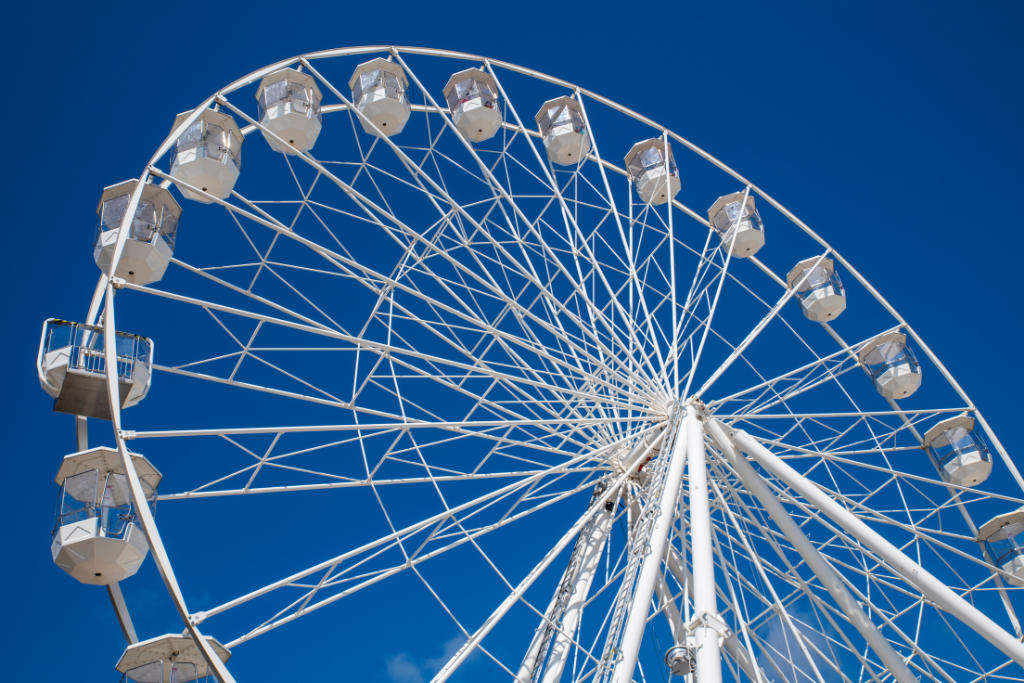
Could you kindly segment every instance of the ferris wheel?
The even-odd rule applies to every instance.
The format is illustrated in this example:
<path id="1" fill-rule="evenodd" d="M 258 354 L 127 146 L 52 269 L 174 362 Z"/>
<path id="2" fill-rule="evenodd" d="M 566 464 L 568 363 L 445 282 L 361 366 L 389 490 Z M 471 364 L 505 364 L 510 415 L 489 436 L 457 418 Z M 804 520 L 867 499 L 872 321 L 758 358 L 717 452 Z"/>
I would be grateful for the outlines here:
<path id="1" fill-rule="evenodd" d="M 226 663 L 294 630 L 322 631 L 345 618 L 378 633 L 344 656 L 383 666 L 403 646 L 378 629 L 390 599 L 418 617 L 419 640 L 457 634 L 449 657 L 419 666 L 416 675 L 444 682 L 486 662 L 489 679 L 532 682 L 724 681 L 922 681 L 1024 680 L 1024 636 L 1015 610 L 1024 581 L 1024 479 L 979 410 L 907 321 L 822 237 L 753 183 L 680 135 L 605 97 L 545 74 L 481 56 L 431 49 L 373 46 L 317 52 L 257 69 L 173 119 L 170 133 L 137 178 L 99 189 L 94 256 L 102 274 L 81 321 L 46 320 L 37 357 L 39 379 L 59 412 L 76 416 L 77 448 L 58 463 L 60 496 L 51 544 L 55 564 L 83 584 L 106 586 L 128 643 L 116 667 L 127 681 L 233 680 Z M 185 633 L 137 634 L 121 588 L 147 562 L 154 563 L 185 626 Z M 210 604 L 187 604 L 185 587 L 211 589 Z M 210 521 L 239 520 L 228 533 Z"/>

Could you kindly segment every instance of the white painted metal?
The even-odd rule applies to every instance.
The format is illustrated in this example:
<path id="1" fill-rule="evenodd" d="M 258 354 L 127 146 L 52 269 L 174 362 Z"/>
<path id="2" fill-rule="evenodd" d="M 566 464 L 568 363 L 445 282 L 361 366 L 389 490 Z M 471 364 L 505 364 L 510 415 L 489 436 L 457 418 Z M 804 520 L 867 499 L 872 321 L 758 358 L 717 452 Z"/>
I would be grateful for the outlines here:
<path id="1" fill-rule="evenodd" d="M 430 683 L 441 683 L 447 680 L 458 667 L 479 645 L 481 641 L 550 564 L 562 549 L 577 535 L 596 513 L 603 511 L 605 502 L 615 499 L 630 473 L 626 471 L 598 499 L 568 531 L 556 545 L 548 552 L 540 563 L 528 574 L 484 623 L 434 677 Z"/>
<path id="2" fill-rule="evenodd" d="M 695 407 L 689 407 L 691 418 L 685 434 L 688 441 L 688 493 L 692 550 L 694 617 L 686 629 L 695 635 L 696 676 L 701 683 L 722 683 L 721 641 L 729 635 L 721 629 L 724 624 L 718 610 L 710 509 L 710 493 L 707 481 L 707 471 L 703 416 L 698 417 Z"/>
<path id="3" fill-rule="evenodd" d="M 215 103 L 238 114 L 246 124 L 245 132 L 259 131 L 317 175 L 319 183 L 333 183 L 355 207 L 330 207 L 315 203 L 307 190 L 302 190 L 300 211 L 317 212 L 327 208 L 346 212 L 393 241 L 403 253 L 392 272 L 379 272 L 351 257 L 344 248 L 310 239 L 310 233 L 273 217 L 264 197 L 243 197 L 236 193 L 219 198 L 179 177 L 175 183 L 182 192 L 225 208 L 233 230 L 251 223 L 320 258 L 320 268 L 364 287 L 378 302 L 372 323 L 388 330 L 387 336 L 366 335 L 351 321 L 324 320 L 318 298 L 290 284 L 286 265 L 273 262 L 268 251 L 257 258 L 261 273 L 273 268 L 278 278 L 317 310 L 309 315 L 212 274 L 219 266 L 199 268 L 172 261 L 213 287 L 233 292 L 230 306 L 216 297 L 185 295 L 101 280 L 87 322 L 95 323 L 104 297 L 112 321 L 114 288 L 131 290 L 131 297 L 151 297 L 156 304 L 185 303 L 187 312 L 208 315 L 227 330 L 229 321 L 239 317 L 316 340 L 311 349 L 261 347 L 253 340 L 240 342 L 239 366 L 243 359 L 268 353 L 309 353 L 313 350 L 355 355 L 377 368 L 399 405 L 384 410 L 320 385 L 316 378 L 298 378 L 308 388 L 300 391 L 243 382 L 190 363 L 155 368 L 175 374 L 180 381 L 215 382 L 256 402 L 261 397 L 289 399 L 343 411 L 336 424 L 300 424 L 284 428 L 218 425 L 194 430 L 190 425 L 162 424 L 140 433 L 121 431 L 119 416 L 115 423 L 119 457 L 127 458 L 126 440 L 131 438 L 189 438 L 210 435 L 232 439 L 235 435 L 273 434 L 274 444 L 294 434 L 336 436 L 362 450 L 364 458 L 376 440 L 391 439 L 386 455 L 422 459 L 422 447 L 398 448 L 399 440 L 429 440 L 433 430 L 457 441 L 482 445 L 488 459 L 504 449 L 523 448 L 537 458 L 562 458 L 559 465 L 533 461 L 501 471 L 441 473 L 428 467 L 423 476 L 385 478 L 369 470 L 364 477 L 280 486 L 252 485 L 270 467 L 268 450 L 242 487 L 224 488 L 215 480 L 195 490 L 166 494 L 165 500 L 511 478 L 513 483 L 283 580 L 274 582 L 206 613 L 186 613 L 166 552 L 153 553 L 180 615 L 192 625 L 280 588 L 303 589 L 294 606 L 229 643 L 232 648 L 464 543 L 473 544 L 511 589 L 511 583 L 474 540 L 592 488 L 598 478 L 606 483 L 647 459 L 642 450 L 645 435 L 653 437 L 678 397 L 687 397 L 707 343 L 727 346 L 728 362 L 712 371 L 699 396 L 734 366 L 749 366 L 758 375 L 755 385 L 707 404 L 757 427 L 777 430 L 777 444 L 830 466 L 890 475 L 883 503 L 870 494 L 853 502 L 838 491 L 836 495 L 860 511 L 872 510 L 880 521 L 916 519 L 912 543 L 923 542 L 970 568 L 985 561 L 953 545 L 970 537 L 948 528 L 937 529 L 927 513 L 904 501 L 906 484 L 929 485 L 935 480 L 899 471 L 886 457 L 912 447 L 888 447 L 901 430 L 924 429 L 948 411 L 974 410 L 974 407 L 934 356 L 890 306 L 811 230 L 756 187 L 684 139 L 606 99 L 565 82 L 510 64 L 450 51 L 375 47 L 332 50 L 286 60 L 248 74 L 215 94 L 178 122 L 150 163 L 155 165 L 187 127 Z M 881 412 L 863 408 L 850 399 L 851 407 L 823 406 L 816 414 L 788 402 L 820 387 L 843 388 L 844 374 L 854 368 L 848 347 L 832 355 L 792 330 L 796 343 L 782 352 L 807 349 L 815 359 L 797 370 L 773 372 L 766 381 L 745 351 L 779 327 L 783 300 L 773 306 L 775 296 L 764 298 L 740 265 L 728 267 L 739 240 L 725 240 L 721 252 L 708 248 L 709 222 L 676 199 L 657 209 L 620 200 L 625 181 L 615 180 L 614 190 L 606 171 L 614 180 L 627 170 L 602 160 L 597 151 L 600 129 L 586 136 L 594 144 L 578 165 L 556 170 L 546 138 L 545 156 L 533 140 L 541 134 L 525 128 L 511 99 L 520 95 L 504 90 L 498 71 L 543 81 L 573 94 L 585 121 L 587 107 L 604 107 L 651 127 L 652 138 L 663 152 L 669 141 L 694 151 L 747 187 L 743 194 L 753 204 L 755 194 L 821 244 L 828 256 L 844 266 L 896 319 L 964 400 L 956 409 Z M 795 622 L 793 601 L 808 591 L 792 566 L 776 566 L 754 555 L 742 528 L 753 523 L 764 535 L 778 534 L 778 543 L 792 542 L 774 522 L 763 528 L 748 508 L 733 509 L 718 491 L 731 492 L 733 480 L 720 480 L 714 461 L 704 496 L 725 512 L 716 524 L 708 551 L 694 556 L 697 564 L 716 556 L 725 580 L 715 589 L 713 567 L 711 600 L 723 602 L 730 625 L 740 631 L 721 644 L 751 680 L 762 678 L 750 662 L 757 647 L 757 658 L 771 666 L 777 680 L 823 679 L 817 669 L 796 673 L 800 658 L 812 651 L 824 674 L 855 677 L 840 670 L 835 648 L 848 650 L 864 665 L 866 656 L 856 651 L 862 646 L 829 634 L 822 622 L 843 617 L 833 605 L 808 593 L 819 625 Z M 403 139 L 401 149 L 371 120 L 373 111 L 353 105 L 311 63 L 329 75 L 330 58 L 385 53 L 387 63 L 408 72 L 409 83 L 424 94 L 428 103 L 408 108 L 432 124 L 459 131 L 447 107 L 440 107 L 403 57 L 471 59 L 499 91 L 509 122 L 497 118 L 503 132 L 502 164 L 493 164 L 497 144 L 482 145 L 479 154 L 466 135 L 437 137 L 432 127 L 432 140 Z M 229 103 L 228 96 L 283 69 L 300 66 L 341 102 L 323 107 L 322 113 L 349 112 L 377 140 L 361 148 L 359 161 L 318 161 Z M 919 605 L 893 605 L 904 598 L 890 587 L 871 553 L 848 541 L 837 529 L 837 539 L 813 539 L 811 545 L 831 553 L 829 543 L 839 545 L 856 557 L 846 565 L 834 564 L 877 624 L 887 624 L 915 650 L 914 672 L 937 680 L 956 680 L 919 644 L 925 636 L 897 628 Z M 347 170 L 357 178 L 380 174 L 382 155 L 393 155 L 407 175 L 396 179 L 419 191 L 436 214 L 432 223 L 419 214 L 413 222 L 387 197 L 378 198 L 360 187 Z M 457 167 L 493 194 L 493 207 L 483 219 L 478 204 L 462 204 L 457 187 L 422 159 L 439 153 L 439 146 L 454 136 L 473 163 Z M 412 378 L 454 388 L 486 410 L 488 420 L 478 414 L 456 415 L 443 410 L 435 420 L 419 420 L 407 388 Z M 448 538 L 404 563 L 372 572 L 342 591 L 342 582 L 351 579 L 340 558 L 355 562 L 392 546 L 405 552 L 414 535 L 440 524 Z M 729 329 L 714 320 L 726 278 L 763 303 L 765 317 L 737 347 Z M 596 666 L 600 643 L 591 645 L 564 628 L 557 635 L 567 654 L 573 650 L 573 680 L 586 679 Z M 551 213 L 538 219 L 522 200 L 523 188 L 502 177 L 502 164 L 521 167 L 537 179 L 539 196 L 552 207 Z M 463 528 L 465 517 L 508 496 L 522 496 L 522 505 L 499 523 Z M 457 339 L 463 329 L 484 339 L 480 347 L 462 342 L 429 354 L 401 329 L 403 324 L 444 343 Z M 812 423 L 846 421 L 838 431 L 870 426 L 870 438 L 850 437 L 834 444 L 812 434 Z M 631 480 L 636 511 L 663 503 L 667 495 L 651 500 L 644 484 L 665 460 L 653 459 L 641 475 Z M 477 391 L 470 384 L 478 378 L 522 392 L 520 401 L 504 402 Z M 537 496 L 553 479 L 582 471 L 595 480 Z M 765 628 L 784 623 L 793 650 L 780 651 L 761 636 Z M 588 576 L 600 589 L 591 592 L 615 594 L 619 574 L 607 567 Z M 678 633 L 678 620 L 689 621 L 690 602 L 683 598 L 685 618 L 673 617 L 660 574 L 651 585 Z M 691 254 L 699 259 L 685 303 L 675 281 Z M 1024 487 L 1011 460 L 979 414 L 977 419 L 1014 477 Z M 240 308 L 236 294 L 269 308 L 282 318 Z M 473 306 L 482 298 L 496 302 L 505 312 L 496 319 Z M 536 289 L 528 293 L 511 290 L 502 279 L 507 272 Z M 790 285 L 753 256 L 747 260 L 782 288 Z M 588 203 L 580 200 L 575 187 L 589 184 L 600 196 Z M 440 289 L 461 279 L 460 301 L 440 295 Z M 757 587 L 740 570 L 734 553 L 756 569 Z M 479 643 L 486 630 L 469 646 L 515 675 Z M 692 594 L 696 580 L 681 566 L 683 592 Z M 1004 493 L 974 492 L 993 501 L 1021 502 Z M 645 631 L 648 602 L 634 605 L 631 616 L 642 613 L 641 638 Z M 111 262 L 128 258 L 125 244 L 118 238 Z M 426 321 L 408 301 L 430 308 L 437 317 Z M 975 669 L 985 673 L 1005 673 L 1005 665 L 998 661 L 984 670 L 980 662 Z M 148 171 L 167 187 L 171 175 L 151 166 Z M 458 624 L 463 626 L 423 576 L 423 583 Z M 976 597 L 991 588 L 964 577 Z M 511 362 L 494 362 L 486 349 L 500 349 Z M 639 639 L 621 654 L 637 662 Z M 682 224 L 694 219 L 705 250 L 700 251 L 691 226 Z M 690 510 L 683 511 L 677 522 L 684 527 L 695 521 Z M 410 283 L 414 276 L 431 280 L 426 291 Z M 592 605 L 577 623 L 597 622 Z M 595 223 L 582 214 L 597 209 L 606 213 Z M 508 606 L 526 599 L 521 590 L 509 596 Z M 456 274 L 454 280 L 440 275 L 439 262 Z M 76 421 L 80 444 L 86 431 L 85 419 Z M 861 579 L 871 586 L 871 595 L 855 590 Z M 893 415 L 907 422 L 896 427 L 885 425 Z M 156 525 L 150 517 L 145 530 L 156 536 Z M 964 496 L 965 487 L 948 487 L 951 494 Z M 445 677 L 466 658 L 450 662 Z M 686 552 L 680 536 L 667 535 Z M 1005 601 L 1012 621 L 1017 624 L 1009 600 Z M 669 548 L 669 559 L 677 557 L 677 548 Z M 722 297 L 722 310 L 734 303 Z M 629 204 L 629 215 L 615 209 Z M 513 316 L 520 326 L 509 332 Z M 745 396 L 750 405 L 741 405 L 739 396 Z M 495 616 L 482 629 L 492 629 Z"/>
<path id="4" fill-rule="evenodd" d="M 120 626 L 128 644 L 130 645 L 138 642 L 138 638 L 120 587 L 119 582 L 112 582 L 106 586 L 109 596 Z"/>
<path id="5" fill-rule="evenodd" d="M 878 630 L 846 587 L 836 569 L 824 559 L 776 497 L 770 491 L 753 468 L 734 446 L 721 422 L 712 418 L 706 424 L 706 429 L 737 474 L 748 492 L 758 499 L 787 540 L 800 555 L 837 604 L 896 680 L 900 683 L 918 683 L 918 679 L 910 670 L 888 641 Z"/>
<path id="6" fill-rule="evenodd" d="M 753 663 L 757 660 L 752 654 L 752 650 L 748 650 L 735 636 L 725 639 L 723 647 L 740 667 L 749 679 L 761 683 L 768 680 L 762 670 Z M 679 584 L 685 586 L 688 597 L 692 600 L 693 594 L 693 580 L 692 573 L 684 567 L 684 563 L 677 550 L 672 547 L 666 559 L 666 566 Z M 681 618 L 680 623 L 679 635 L 675 641 L 677 646 L 686 646 L 685 622 Z M 726 607 L 734 612 L 738 610 L 737 604 L 734 599 L 731 603 L 719 596 L 726 603 Z"/>
<path id="7" fill-rule="evenodd" d="M 697 419 L 693 410 L 690 406 L 676 435 L 675 442 L 665 447 L 664 451 L 671 453 L 663 490 L 651 531 L 649 549 L 642 563 L 620 648 L 622 656 L 615 666 L 612 680 L 616 683 L 627 683 L 632 680 L 647 623 L 649 608 L 658 581 L 661 576 L 661 566 L 668 548 L 669 535 L 676 513 L 683 474 L 686 465 L 687 449 L 693 442 L 686 437 Z"/>
<path id="8" fill-rule="evenodd" d="M 584 541 L 583 551 L 579 571 L 573 583 L 568 587 L 571 592 L 558 630 L 553 639 L 541 680 L 545 683 L 558 683 L 561 679 L 572 645 L 572 634 L 576 633 L 598 566 L 613 517 L 613 511 L 602 508 L 597 513 L 592 531 Z"/>
<path id="9" fill-rule="evenodd" d="M 1024 667 L 1024 645 L 996 624 L 993 620 L 966 601 L 858 518 L 742 430 L 736 430 L 730 434 L 731 441 L 739 448 L 752 456 L 769 471 L 867 546 L 910 583 L 919 589 L 927 598 L 971 628 L 1020 665 Z"/>
<path id="10" fill-rule="evenodd" d="M 105 287 L 104 326 L 104 351 L 106 362 L 106 379 L 113 427 L 122 461 L 138 516 L 160 573 L 175 605 L 193 640 L 199 647 L 203 656 L 221 683 L 235 683 L 233 678 L 217 654 L 189 618 L 185 602 L 175 577 L 151 512 L 146 503 L 146 496 L 124 440 L 120 422 L 120 408 L 118 399 L 116 363 L 117 355 L 115 331 L 114 287 L 112 282 Z M 127 208 L 111 263 L 115 271 L 128 235 L 127 227 L 142 196 L 141 190 L 148 178 L 148 171 L 140 177 Z"/>

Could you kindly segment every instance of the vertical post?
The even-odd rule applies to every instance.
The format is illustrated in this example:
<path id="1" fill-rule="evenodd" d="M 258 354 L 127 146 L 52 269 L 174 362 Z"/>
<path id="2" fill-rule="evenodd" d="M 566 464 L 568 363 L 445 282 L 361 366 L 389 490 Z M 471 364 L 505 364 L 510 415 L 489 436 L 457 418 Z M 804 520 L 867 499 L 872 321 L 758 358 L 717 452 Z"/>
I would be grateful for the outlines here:
<path id="1" fill-rule="evenodd" d="M 659 511 L 651 530 L 649 551 L 643 561 L 620 646 L 622 657 L 616 664 L 612 679 L 613 683 L 631 683 L 637 662 L 640 647 L 646 627 L 649 609 L 661 570 L 661 565 L 668 546 L 668 539 L 673 523 L 686 461 L 688 426 L 696 420 L 693 408 L 688 406 L 686 416 L 677 431 L 675 441 L 671 446 L 671 455 L 659 505 Z"/>
<path id="2" fill-rule="evenodd" d="M 693 631 L 695 638 L 697 680 L 701 683 L 722 683 L 722 668 L 719 635 L 714 622 L 719 621 L 714 566 L 710 506 L 710 493 L 707 481 L 707 468 L 703 426 L 701 421 L 695 417 L 688 425 L 685 436 L 688 442 L 688 486 L 693 574 L 694 618 L 687 628 Z"/>
<path id="3" fill-rule="evenodd" d="M 748 650 L 743 648 L 735 637 L 725 639 L 724 647 L 731 657 L 737 662 L 748 678 L 759 683 L 766 680 L 766 675 L 752 662 L 756 662 L 752 649 Z M 692 599 L 693 589 L 693 583 L 691 573 L 685 568 L 681 554 L 673 547 L 665 560 L 669 570 L 675 577 L 676 581 L 685 587 L 686 595 Z M 726 608 L 738 614 L 740 603 L 736 601 L 731 604 L 727 604 Z M 684 645 L 683 635 L 675 641 L 677 645 Z M 688 603 L 684 596 L 684 603 Z"/>
<path id="4" fill-rule="evenodd" d="M 88 450 L 88 440 L 87 417 L 75 415 L 75 420 L 76 434 L 77 450 L 80 452 Z"/>

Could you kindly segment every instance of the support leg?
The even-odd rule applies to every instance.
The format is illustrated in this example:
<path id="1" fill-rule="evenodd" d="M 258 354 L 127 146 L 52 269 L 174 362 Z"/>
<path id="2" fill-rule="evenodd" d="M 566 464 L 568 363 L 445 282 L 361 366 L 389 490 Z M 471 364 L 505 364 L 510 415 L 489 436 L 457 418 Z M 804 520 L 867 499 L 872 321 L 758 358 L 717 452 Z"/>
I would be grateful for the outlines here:
<path id="1" fill-rule="evenodd" d="M 1024 645 L 978 609 L 958 595 L 943 582 L 935 577 L 815 485 L 741 429 L 730 433 L 732 444 L 749 454 L 787 486 L 825 514 L 852 536 L 856 538 L 896 571 L 909 583 L 917 587 L 927 599 L 968 626 L 1017 663 L 1024 667 Z"/>
<path id="2" fill-rule="evenodd" d="M 702 423 L 695 418 L 687 426 L 685 435 L 688 442 L 688 484 L 694 595 L 694 619 L 688 627 L 694 633 L 695 639 L 697 680 L 701 683 L 722 683 L 722 666 L 718 632 L 713 622 L 719 618 L 714 570 L 714 559 L 711 534 L 710 497 L 707 481 L 707 466 Z"/>
<path id="3" fill-rule="evenodd" d="M 600 560 L 604 543 L 610 530 L 613 513 L 603 509 L 598 512 L 593 529 L 585 544 L 575 584 L 575 588 L 569 598 L 559 631 L 554 634 L 554 640 L 545 666 L 542 683 L 557 683 L 561 678 L 572 644 L 571 639 L 575 633 Z"/>
<path id="4" fill-rule="evenodd" d="M 742 482 L 747 491 L 756 497 L 782 532 L 849 619 L 886 668 L 899 683 L 917 683 L 917 679 L 901 657 L 868 617 L 844 584 L 841 577 L 834 567 L 823 558 L 782 504 L 770 491 L 765 483 L 746 459 L 740 454 L 729 440 L 723 425 L 716 420 L 708 420 L 708 431 Z"/>
<path id="5" fill-rule="evenodd" d="M 668 546 L 668 539 L 673 523 L 685 464 L 688 439 L 686 437 L 688 425 L 696 420 L 693 409 L 687 407 L 687 414 L 678 430 L 674 444 L 666 446 L 667 452 L 671 453 L 659 507 L 659 516 L 655 519 L 650 538 L 650 549 L 641 566 L 632 603 L 622 636 L 621 647 L 622 657 L 616 664 L 612 679 L 613 683 L 628 683 L 632 680 L 645 630 L 650 606 L 661 569 L 661 565 Z"/>

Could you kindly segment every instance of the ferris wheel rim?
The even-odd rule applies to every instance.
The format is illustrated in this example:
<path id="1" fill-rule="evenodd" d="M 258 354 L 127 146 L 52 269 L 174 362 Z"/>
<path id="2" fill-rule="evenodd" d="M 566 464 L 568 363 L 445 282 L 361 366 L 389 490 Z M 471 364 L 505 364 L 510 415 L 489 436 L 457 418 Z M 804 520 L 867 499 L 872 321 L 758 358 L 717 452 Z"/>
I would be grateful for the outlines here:
<path id="1" fill-rule="evenodd" d="M 831 256 L 841 263 L 899 323 L 898 327 L 907 331 L 958 393 L 992 439 L 996 448 L 1024 491 L 1024 483 L 1004 448 L 979 411 L 960 386 L 916 332 L 853 266 L 827 243 L 794 215 L 761 190 L 734 171 L 675 133 L 610 100 L 567 82 L 530 69 L 472 54 L 425 48 L 382 46 L 363 46 L 320 51 L 277 62 L 252 72 L 209 97 L 165 139 L 137 182 L 136 189 L 145 183 L 149 175 L 164 176 L 153 167 L 157 160 L 167 152 L 178 136 L 205 109 L 217 101 L 219 97 L 252 83 L 267 74 L 297 62 L 378 52 L 405 53 L 456 59 L 476 60 L 566 87 L 613 108 L 663 132 L 666 137 L 678 141 L 747 186 L 749 192 L 755 192 L 787 217 L 802 230 L 826 249 L 824 256 Z M 90 307 L 89 322 L 93 323 L 104 300 L 108 301 L 110 313 L 104 321 L 109 331 L 113 332 L 114 308 L 114 290 L 123 284 L 101 275 Z M 180 596 L 169 557 L 161 547 L 159 554 L 154 547 L 154 555 L 169 588 L 173 583 L 172 597 Z M 127 459 L 127 434 L 120 429 L 120 406 L 111 399 L 115 437 L 122 456 Z M 175 603 L 198 643 L 204 642 L 196 624 L 186 617 L 188 613 L 182 597 L 180 604 L 175 598 Z M 752 262 L 779 284 L 786 286 L 785 282 L 755 259 L 751 258 Z M 233 680 L 224 668 L 222 682 L 227 683 Z M 120 244 L 111 271 L 112 273 L 121 252 Z M 118 242 L 123 244 L 127 231 L 123 230 Z M 113 363 L 107 362 L 108 382 Z M 708 221 L 694 214 L 696 219 L 707 225 Z M 220 662 L 209 661 L 215 669 Z M 525 133 L 526 129 L 521 125 L 516 127 Z M 159 529 L 153 521 L 154 532 Z M 137 196 L 141 193 L 132 191 Z"/>

